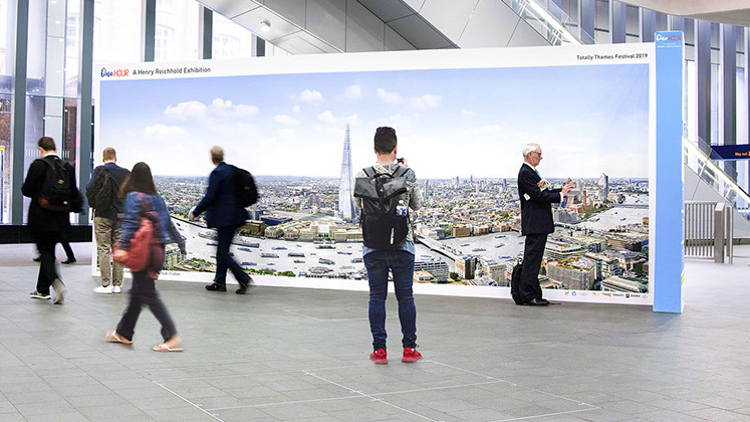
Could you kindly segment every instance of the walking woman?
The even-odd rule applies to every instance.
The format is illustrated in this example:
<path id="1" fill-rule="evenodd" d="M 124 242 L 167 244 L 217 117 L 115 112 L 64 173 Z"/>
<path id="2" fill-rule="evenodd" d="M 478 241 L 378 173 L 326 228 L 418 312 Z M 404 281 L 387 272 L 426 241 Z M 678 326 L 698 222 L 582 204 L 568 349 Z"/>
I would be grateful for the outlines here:
<path id="1" fill-rule="evenodd" d="M 128 254 L 137 233 L 146 219 L 150 220 L 153 228 L 151 240 L 144 268 L 132 271 L 132 287 L 130 291 L 130 301 L 116 329 L 107 333 L 106 341 L 132 345 L 135 326 L 143 305 L 147 305 L 161 325 L 161 333 L 164 340 L 161 344 L 154 346 L 153 350 L 159 352 L 182 352 L 182 342 L 171 317 L 155 288 L 155 282 L 164 263 L 164 245 L 170 243 L 178 243 L 181 253 L 185 255 L 185 241 L 171 222 L 166 205 L 161 197 L 157 194 L 151 171 L 147 164 L 140 162 L 134 166 L 131 173 L 121 187 L 121 195 L 125 197 L 124 208 L 124 216 L 121 221 L 122 225 L 122 234 L 113 258 L 119 262 L 128 263 Z"/>

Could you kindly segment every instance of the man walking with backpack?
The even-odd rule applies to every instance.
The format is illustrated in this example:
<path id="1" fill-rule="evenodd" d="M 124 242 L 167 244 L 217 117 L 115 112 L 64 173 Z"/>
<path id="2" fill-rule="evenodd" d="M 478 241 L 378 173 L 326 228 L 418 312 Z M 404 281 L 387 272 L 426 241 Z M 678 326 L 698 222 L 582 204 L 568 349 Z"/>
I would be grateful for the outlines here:
<path id="1" fill-rule="evenodd" d="M 122 234 L 119 218 L 123 210 L 123 201 L 118 194 L 121 186 L 129 174 L 128 170 L 117 165 L 116 152 L 114 148 L 108 147 L 103 150 L 103 164 L 95 168 L 90 181 L 86 189 L 86 193 L 89 204 L 94 210 L 94 229 L 97 247 L 97 259 L 101 275 L 101 285 L 93 289 L 98 294 L 120 293 L 123 280 L 123 268 L 121 264 L 112 261 L 112 248 Z"/>
<path id="2" fill-rule="evenodd" d="M 50 286 L 55 290 L 54 304 L 63 304 L 66 289 L 57 271 L 55 259 L 55 245 L 63 239 L 63 235 L 70 227 L 69 215 L 71 211 L 79 213 L 82 206 L 82 199 L 76 185 L 75 171 L 70 164 L 61 160 L 57 154 L 54 140 L 49 137 L 42 137 L 38 142 L 38 148 L 41 158 L 35 160 L 30 166 L 22 188 L 23 195 L 31 199 L 28 212 L 28 224 L 41 258 L 36 290 L 30 294 L 32 299 L 50 300 Z"/>
<path id="3" fill-rule="evenodd" d="M 226 292 L 226 277 L 228 268 L 240 285 L 237 294 L 245 294 L 247 290 L 253 283 L 252 279 L 229 254 L 232 241 L 237 231 L 248 220 L 249 215 L 245 207 L 250 205 L 257 200 L 257 191 L 250 175 L 247 171 L 225 163 L 223 149 L 218 146 L 213 146 L 210 151 L 212 163 L 217 167 L 210 174 L 208 187 L 204 196 L 194 210 L 189 213 L 188 217 L 192 221 L 205 211 L 206 215 L 205 219 L 208 227 L 217 229 L 216 273 L 213 283 L 205 286 L 208 291 Z"/>
<path id="4" fill-rule="evenodd" d="M 354 194 L 356 203 L 361 211 L 361 222 L 364 240 L 363 257 L 368 276 L 370 290 L 369 307 L 369 318 L 374 350 L 369 359 L 378 364 L 387 364 L 385 318 L 389 271 L 392 275 L 399 308 L 399 316 L 403 336 L 402 343 L 403 349 L 402 362 L 415 362 L 423 357 L 416 349 L 416 309 L 412 291 L 415 255 L 414 236 L 408 210 L 420 209 L 420 193 L 417 186 L 415 173 L 403 158 L 397 158 L 397 137 L 394 129 L 389 127 L 378 127 L 374 137 L 374 149 L 377 159 L 376 165 L 364 169 L 357 175 Z"/>

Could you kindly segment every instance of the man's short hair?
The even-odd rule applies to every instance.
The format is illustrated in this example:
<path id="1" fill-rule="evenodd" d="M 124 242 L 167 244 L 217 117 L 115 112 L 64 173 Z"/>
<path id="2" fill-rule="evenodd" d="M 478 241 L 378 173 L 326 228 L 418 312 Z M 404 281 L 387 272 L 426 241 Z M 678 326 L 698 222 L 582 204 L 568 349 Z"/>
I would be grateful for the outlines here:
<path id="1" fill-rule="evenodd" d="M 374 139 L 374 147 L 376 152 L 380 154 L 388 154 L 392 152 L 396 148 L 397 144 L 397 138 L 395 130 L 392 127 L 378 127 L 375 134 Z"/>
<path id="2" fill-rule="evenodd" d="M 540 145 L 535 143 L 529 143 L 524 146 L 524 147 L 522 151 L 523 157 L 526 159 L 531 152 L 535 152 L 539 147 L 540 149 Z"/>
<path id="3" fill-rule="evenodd" d="M 116 150 L 111 147 L 107 147 L 102 150 L 103 161 L 109 161 L 116 160 Z"/>
<path id="4" fill-rule="evenodd" d="M 212 160 L 216 162 L 220 162 L 224 161 L 224 150 L 219 146 L 213 146 L 210 151 Z"/>
<path id="5" fill-rule="evenodd" d="M 41 137 L 38 142 L 38 146 L 42 148 L 45 151 L 56 151 L 56 146 L 55 142 L 52 137 L 48 137 L 44 136 L 46 137 Z"/>

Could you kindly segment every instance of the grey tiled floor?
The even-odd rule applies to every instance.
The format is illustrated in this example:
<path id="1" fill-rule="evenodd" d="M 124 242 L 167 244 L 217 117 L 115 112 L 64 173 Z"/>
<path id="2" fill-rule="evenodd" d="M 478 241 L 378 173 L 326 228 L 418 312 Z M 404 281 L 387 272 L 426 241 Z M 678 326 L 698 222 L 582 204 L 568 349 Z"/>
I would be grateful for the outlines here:
<path id="1" fill-rule="evenodd" d="M 38 269 L 29 261 L 33 251 L 30 245 L 0 246 L 0 422 L 7 421 L 383 421 L 750 421 L 750 360 L 748 332 L 750 286 L 747 277 L 749 257 L 740 257 L 733 267 L 690 261 L 687 266 L 687 307 L 684 315 L 660 315 L 641 307 L 565 304 L 544 309 L 517 307 L 507 301 L 417 296 L 419 341 L 426 360 L 410 365 L 399 363 L 399 331 L 394 297 L 389 298 L 390 365 L 374 366 L 367 359 L 370 344 L 365 293 L 257 287 L 249 296 L 207 293 L 200 284 L 159 282 L 159 288 L 185 340 L 185 354 L 157 354 L 149 348 L 160 340 L 156 322 L 146 309 L 140 319 L 133 348 L 103 342 L 103 333 L 114 326 L 126 303 L 126 295 L 96 296 L 91 290 L 97 283 L 88 276 L 88 245 L 75 245 L 82 264 L 61 269 L 71 294 L 63 307 L 28 299 Z M 737 252 L 750 256 L 750 249 L 740 247 Z"/>

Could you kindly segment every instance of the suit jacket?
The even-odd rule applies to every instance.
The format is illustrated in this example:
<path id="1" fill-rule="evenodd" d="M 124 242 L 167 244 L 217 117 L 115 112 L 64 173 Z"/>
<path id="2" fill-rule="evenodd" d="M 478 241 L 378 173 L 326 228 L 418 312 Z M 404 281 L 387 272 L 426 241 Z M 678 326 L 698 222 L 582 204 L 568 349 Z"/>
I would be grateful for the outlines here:
<path id="1" fill-rule="evenodd" d="M 551 204 L 561 202 L 562 197 L 560 193 L 562 189 L 549 189 L 541 190 L 537 185 L 541 178 L 537 172 L 528 165 L 523 164 L 519 172 L 518 179 L 518 188 L 521 206 L 522 220 L 522 235 L 533 234 L 551 234 L 554 230 L 554 223 L 551 208 Z M 524 194 L 528 195 L 529 199 L 524 196 Z"/>
<path id="2" fill-rule="evenodd" d="M 31 200 L 28 211 L 28 225 L 32 233 L 53 232 L 61 232 L 68 229 L 70 225 L 69 217 L 70 213 L 66 212 L 51 211 L 40 206 L 38 200 L 41 193 L 46 174 L 50 167 L 44 160 L 61 160 L 56 156 L 48 156 L 41 159 L 37 159 L 31 164 L 27 173 L 26 178 L 22 186 L 22 192 L 24 196 L 31 198 Z M 69 174 L 74 197 L 79 196 L 74 168 L 68 163 L 63 161 L 63 166 Z"/>
<path id="3" fill-rule="evenodd" d="M 129 174 L 129 170 L 110 162 L 96 167 L 93 171 L 91 178 L 86 188 L 87 196 L 90 197 L 95 195 L 94 189 L 99 188 L 99 178 L 103 177 L 102 173 L 106 170 L 108 170 L 119 188 L 121 186 Z M 102 210 L 94 208 L 94 216 L 112 219 L 117 219 L 117 213 L 113 210 Z M 122 207 L 124 201 L 118 196 L 112 199 L 119 202 Z"/>
<path id="4" fill-rule="evenodd" d="M 239 205 L 234 183 L 233 178 L 235 167 L 222 162 L 212 171 L 209 177 L 209 184 L 206 193 L 194 210 L 194 215 L 197 217 L 205 211 L 206 213 L 205 219 L 208 227 L 215 228 L 240 225 L 244 223 L 249 218 L 249 214 L 245 208 Z"/>

